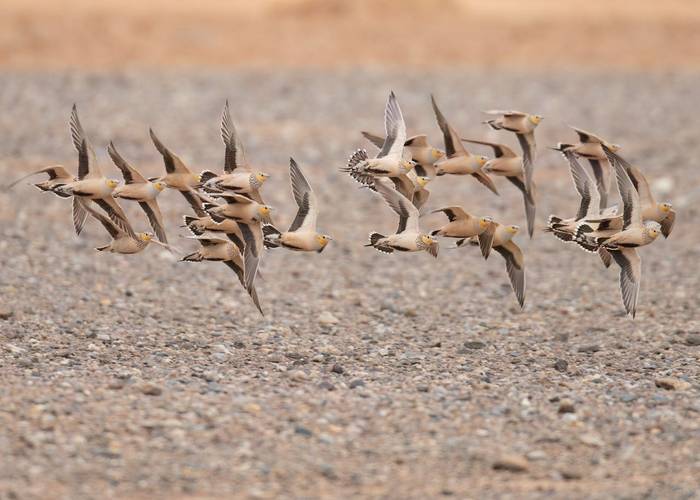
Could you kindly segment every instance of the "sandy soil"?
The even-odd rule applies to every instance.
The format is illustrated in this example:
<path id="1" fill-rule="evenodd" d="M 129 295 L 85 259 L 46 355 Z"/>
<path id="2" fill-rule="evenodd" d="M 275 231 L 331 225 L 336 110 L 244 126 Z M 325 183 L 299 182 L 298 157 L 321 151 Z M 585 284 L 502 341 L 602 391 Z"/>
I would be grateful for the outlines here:
<path id="1" fill-rule="evenodd" d="M 398 71 L 284 71 L 128 73 L 5 73 L 0 91 L 0 177 L 5 180 L 48 163 L 75 164 L 66 124 L 73 100 L 106 168 L 105 145 L 110 138 L 146 173 L 156 175 L 162 168 L 146 134 L 149 125 L 195 169 L 219 167 L 222 157 L 217 118 L 227 96 L 253 162 L 273 174 L 265 193 L 283 226 L 294 216 L 285 165 L 292 154 L 311 177 L 323 208 L 319 225 L 337 238 L 323 255 L 268 252 L 258 289 L 268 316 L 260 318 L 223 264 L 180 264 L 155 247 L 133 258 L 99 254 L 91 249 L 107 239 L 93 223 L 79 240 L 71 234 L 69 204 L 24 185 L 0 197 L 0 498 L 434 498 L 693 498 L 700 478 L 700 322 L 698 318 L 698 183 L 695 160 L 700 154 L 696 130 L 687 125 L 697 119 L 698 86 L 695 76 L 547 75 L 532 73 L 485 75 L 480 72 L 442 72 L 439 77 L 406 77 Z M 596 258 L 538 232 L 533 240 L 517 237 L 526 254 L 528 285 L 526 309 L 518 311 L 498 254 L 484 262 L 474 251 L 443 250 L 438 262 L 426 255 L 382 255 L 362 246 L 369 230 L 390 230 L 396 221 L 385 205 L 336 171 L 361 143 L 359 129 L 380 130 L 383 103 L 390 88 L 396 89 L 411 132 L 425 131 L 439 141 L 427 98 L 432 90 L 463 135 L 485 136 L 478 109 L 504 106 L 536 111 L 546 116 L 538 132 L 539 229 L 548 213 L 573 213 L 576 201 L 564 162 L 543 146 L 572 138 L 564 123 L 576 124 L 610 137 L 653 178 L 659 197 L 671 199 L 681 213 L 673 236 L 643 249 L 644 277 L 638 317 L 634 322 L 622 314 L 615 269 L 603 270 Z M 524 226 L 520 197 L 507 182 L 497 182 L 502 194 L 497 198 L 469 179 L 436 180 L 431 206 L 453 203 Z M 191 247 L 177 226 L 187 206 L 178 193 L 166 192 L 161 197 L 171 239 L 184 250 Z M 673 377 L 676 390 L 656 387 L 661 377 Z M 146 226 L 140 211 L 128 206 L 136 226 Z M 429 228 L 443 222 L 433 215 L 423 221 Z"/>
<path id="2" fill-rule="evenodd" d="M 198 66 L 230 67 L 234 66 L 355 67 L 359 65 L 501 67 L 544 70 L 589 68 L 660 69 L 698 68 L 700 57 L 700 10 L 694 0 L 653 0 L 621 1 L 599 0 L 493 0 L 489 1 L 471 0 L 380 0 L 265 0 L 254 2 L 231 2 L 222 0 L 172 1 L 105 0 L 101 1 L 5 0 L 0 7 L 0 66 L 28 69 L 45 68 L 72 68 L 107 69 L 129 67 Z"/>

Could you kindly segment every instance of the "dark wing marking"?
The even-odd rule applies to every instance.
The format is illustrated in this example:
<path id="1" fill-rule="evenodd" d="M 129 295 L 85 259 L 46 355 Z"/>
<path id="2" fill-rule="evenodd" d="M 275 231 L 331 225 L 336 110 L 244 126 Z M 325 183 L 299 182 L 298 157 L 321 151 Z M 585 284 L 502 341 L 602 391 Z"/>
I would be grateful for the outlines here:
<path id="1" fill-rule="evenodd" d="M 385 109 L 385 129 L 386 137 L 381 149 L 376 158 L 387 157 L 391 157 L 397 160 L 401 159 L 405 141 L 406 141 L 406 129 L 404 120 L 394 92 L 392 91 L 388 99 Z"/>
<path id="2" fill-rule="evenodd" d="M 439 126 L 443 134 L 445 149 L 446 154 L 448 158 L 460 153 L 466 153 L 463 146 L 459 141 L 459 136 L 451 127 L 438 107 L 434 98 L 431 94 L 431 103 Z"/>
<path id="3" fill-rule="evenodd" d="M 260 259 L 260 254 L 262 247 L 262 232 L 260 224 L 251 225 L 238 223 L 245 243 L 244 256 L 244 264 L 245 286 L 248 291 L 252 289 L 259 265 Z"/>
<path id="4" fill-rule="evenodd" d="M 599 160 L 591 158 L 589 161 L 591 168 L 593 172 L 596 183 L 596 187 L 599 194 L 599 207 L 601 210 L 607 207 L 608 190 L 606 185 L 605 178 L 605 173 L 601 164 Z"/>
<path id="5" fill-rule="evenodd" d="M 148 182 L 144 176 L 142 175 L 119 154 L 114 145 L 110 140 L 107 150 L 109 155 L 113 162 L 120 170 L 126 184 L 139 183 L 144 183 Z"/>
<path id="6" fill-rule="evenodd" d="M 529 236 L 532 238 L 534 231 L 536 207 L 533 194 L 527 192 L 522 175 L 517 176 L 507 177 L 507 180 L 516 186 L 521 192 L 523 196 L 525 210 Z"/>
<path id="7" fill-rule="evenodd" d="M 224 170 L 227 173 L 233 173 L 237 167 L 247 167 L 243 149 L 234 124 L 230 116 L 229 103 L 227 99 L 222 114 L 221 131 L 222 137 L 225 147 Z"/>
<path id="8" fill-rule="evenodd" d="M 493 248 L 503 256 L 506 262 L 506 269 L 512 287 L 521 308 L 524 306 L 525 296 L 525 276 L 522 251 L 513 241 L 509 241 L 505 244 Z"/>
<path id="9" fill-rule="evenodd" d="M 96 210 L 92 208 L 86 204 L 83 208 L 93 217 L 100 222 L 110 235 L 112 239 L 116 239 L 124 236 L 125 232 L 114 224 L 110 219 Z"/>
<path id="10" fill-rule="evenodd" d="M 472 174 L 473 177 L 492 192 L 497 195 L 499 195 L 498 191 L 493 180 L 487 174 L 480 170 L 479 170 Z"/>
<path id="11" fill-rule="evenodd" d="M 131 237 L 135 238 L 135 234 L 123 209 L 113 197 L 110 196 L 106 198 L 94 199 L 92 201 L 102 208 L 116 225 Z"/>
<path id="12" fill-rule="evenodd" d="M 669 237 L 673 228 L 675 222 L 676 214 L 675 210 L 671 209 L 668 213 L 665 219 L 662 220 L 661 225 L 661 231 L 665 238 Z"/>
<path id="13" fill-rule="evenodd" d="M 146 202 L 139 202 L 139 204 L 147 216 L 148 220 L 156 235 L 159 241 L 167 244 L 167 238 L 164 227 L 162 215 L 157 202 L 154 200 L 150 200 Z"/>
<path id="14" fill-rule="evenodd" d="M 298 204 L 299 207 L 295 218 L 287 231 L 292 232 L 298 230 L 302 225 L 309 212 L 310 207 L 309 202 L 309 194 L 308 192 L 303 195 L 302 202 Z"/>
<path id="15" fill-rule="evenodd" d="M 207 212 L 204 209 L 202 201 L 192 189 L 187 191 L 180 191 L 180 192 L 190 205 L 198 217 L 204 217 L 208 216 Z"/>
<path id="16" fill-rule="evenodd" d="M 534 132 L 530 132 L 525 134 L 515 134 L 523 151 L 523 168 L 525 175 L 525 184 L 529 192 L 531 188 L 534 168 L 534 163 L 536 146 Z"/>
<path id="17" fill-rule="evenodd" d="M 361 134 L 369 141 L 374 145 L 380 149 L 384 146 L 385 138 L 371 133 L 366 131 L 362 131 Z"/>
<path id="18" fill-rule="evenodd" d="M 84 224 L 88 214 L 85 208 L 85 203 L 81 199 L 77 197 L 73 197 L 72 206 L 72 217 L 74 228 L 76 235 L 80 235 L 84 226 Z"/>
<path id="19" fill-rule="evenodd" d="M 576 216 L 576 220 L 580 220 L 587 216 L 590 209 L 593 196 L 591 191 L 592 183 L 590 177 L 578 161 L 574 153 L 568 150 L 562 150 L 563 155 L 569 163 L 569 170 L 576 190 L 581 198 L 579 208 Z"/>
<path id="20" fill-rule="evenodd" d="M 70 128 L 73 144 L 78 153 L 78 179 L 83 179 L 92 173 L 95 177 L 101 177 L 102 175 L 96 161 L 96 156 L 91 146 L 88 141 L 77 114 L 77 107 L 74 103 L 72 110 L 70 120 Z"/>
<path id="21" fill-rule="evenodd" d="M 497 223 L 491 222 L 487 228 L 480 234 L 478 236 L 478 241 L 480 248 L 482 254 L 485 259 L 488 259 L 492 245 L 493 240 L 497 226 Z"/>
<path id="22" fill-rule="evenodd" d="M 602 145 L 603 150 L 608 158 L 609 163 L 615 170 L 618 185 L 618 189 L 623 203 L 623 230 L 627 229 L 631 224 L 640 224 L 642 223 L 639 195 L 624 167 L 625 164 L 629 165 L 626 161 L 611 151 L 604 145 Z"/>
<path id="23" fill-rule="evenodd" d="M 635 317 L 640 286 L 641 270 L 641 259 L 634 248 L 622 248 L 622 249 L 610 252 L 616 262 L 620 267 L 620 286 L 623 302 L 627 313 Z"/>

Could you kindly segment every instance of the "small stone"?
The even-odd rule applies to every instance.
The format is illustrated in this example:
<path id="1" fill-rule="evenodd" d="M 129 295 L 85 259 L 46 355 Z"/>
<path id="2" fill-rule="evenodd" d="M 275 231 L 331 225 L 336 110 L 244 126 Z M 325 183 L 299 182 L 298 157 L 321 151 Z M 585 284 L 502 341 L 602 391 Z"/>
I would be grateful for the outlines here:
<path id="1" fill-rule="evenodd" d="M 0 320 L 7 320 L 11 318 L 13 316 L 14 312 L 10 309 L 0 308 Z"/>
<path id="2" fill-rule="evenodd" d="M 319 388 L 324 390 L 331 391 L 335 390 L 335 386 L 331 383 L 328 381 L 323 381 L 319 384 Z"/>
<path id="3" fill-rule="evenodd" d="M 483 342 L 479 341 L 467 341 L 463 344 L 465 348 L 475 350 L 484 348 L 487 345 Z"/>
<path id="4" fill-rule="evenodd" d="M 121 390 L 124 386 L 124 381 L 119 379 L 115 379 L 108 384 L 108 389 L 113 390 Z"/>
<path id="5" fill-rule="evenodd" d="M 662 377 L 655 380 L 655 385 L 660 388 L 668 390 L 676 390 L 680 391 L 688 389 L 692 385 L 685 381 L 672 377 Z"/>
<path id="6" fill-rule="evenodd" d="M 632 402 L 638 399 L 638 396 L 630 393 L 623 393 L 620 397 L 620 401 L 627 403 Z"/>
<path id="7" fill-rule="evenodd" d="M 691 334 L 686 337 L 686 344 L 689 346 L 700 346 L 700 334 Z"/>
<path id="8" fill-rule="evenodd" d="M 338 364 L 334 364 L 331 369 L 331 372 L 338 374 L 343 374 L 345 373 L 345 369 L 340 365 Z"/>
<path id="9" fill-rule="evenodd" d="M 156 396 L 161 395 L 163 391 L 161 387 L 153 383 L 149 382 L 146 382 L 140 385 L 139 389 L 143 394 L 151 396 Z"/>
<path id="10" fill-rule="evenodd" d="M 302 426 L 296 426 L 294 430 L 296 434 L 301 435 L 307 437 L 311 437 L 313 434 L 313 432 L 307 428 Z"/>
<path id="11" fill-rule="evenodd" d="M 356 389 L 354 388 L 365 386 L 365 382 L 361 379 L 353 379 L 349 384 L 349 388 L 352 389 Z"/>
<path id="12" fill-rule="evenodd" d="M 601 438 L 594 434 L 583 434 L 578 438 L 582 443 L 588 446 L 599 448 L 604 446 L 604 442 Z"/>
<path id="13" fill-rule="evenodd" d="M 308 375 L 302 370 L 296 369 L 298 370 L 293 370 L 289 372 L 289 378 L 295 381 L 299 382 L 308 380 Z"/>
<path id="14" fill-rule="evenodd" d="M 318 317 L 318 322 L 322 325 L 328 326 L 337 324 L 340 321 L 333 314 L 328 311 L 323 311 Z"/>
<path id="15" fill-rule="evenodd" d="M 570 400 L 565 398 L 561 400 L 559 405 L 558 412 L 560 414 L 571 413 L 575 413 L 575 408 L 574 403 Z"/>
<path id="16" fill-rule="evenodd" d="M 597 352 L 601 350 L 600 346 L 596 344 L 589 344 L 591 345 L 587 345 L 579 346 L 578 351 L 580 353 L 592 353 L 590 354 Z"/>
<path id="17" fill-rule="evenodd" d="M 500 470 L 514 472 L 524 472 L 528 470 L 529 466 L 528 460 L 526 458 L 519 455 L 512 455 L 504 455 L 494 462 L 492 466 L 494 470 Z"/>
<path id="18" fill-rule="evenodd" d="M 554 364 L 554 368 L 558 371 L 563 373 L 567 371 L 568 369 L 568 363 L 566 360 L 562 359 L 557 359 Z"/>
<path id="19" fill-rule="evenodd" d="M 247 346 L 246 345 L 243 341 L 237 340 L 239 341 L 234 341 L 233 346 L 234 348 L 239 349 L 243 349 Z"/>
<path id="20" fill-rule="evenodd" d="M 442 342 L 440 341 L 436 341 L 429 345 L 429 347 L 434 348 L 441 348 L 442 346 Z"/>
<path id="21" fill-rule="evenodd" d="M 577 480 L 582 478 L 582 474 L 579 472 L 575 470 L 571 469 L 562 469 L 559 471 L 563 479 L 568 480 Z"/>
<path id="22" fill-rule="evenodd" d="M 531 461 L 536 461 L 543 460 L 547 458 L 547 454 L 542 450 L 532 450 L 526 454 L 526 458 Z"/>
<path id="23" fill-rule="evenodd" d="M 430 391 L 429 386 L 425 385 L 420 385 L 416 388 L 418 392 L 422 392 L 426 393 Z"/>
<path id="24" fill-rule="evenodd" d="M 101 334 L 97 334 L 96 339 L 102 341 L 107 342 L 111 340 L 111 338 L 109 334 L 103 333 L 99 333 Z"/>

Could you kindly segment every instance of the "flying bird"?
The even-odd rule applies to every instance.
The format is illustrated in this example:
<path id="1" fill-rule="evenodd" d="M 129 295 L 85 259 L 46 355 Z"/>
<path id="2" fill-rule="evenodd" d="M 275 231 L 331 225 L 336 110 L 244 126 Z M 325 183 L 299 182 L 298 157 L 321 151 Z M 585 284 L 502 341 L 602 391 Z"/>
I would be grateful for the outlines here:
<path id="1" fill-rule="evenodd" d="M 290 176 L 293 195 L 298 207 L 296 217 L 286 232 L 282 232 L 271 224 L 263 226 L 263 231 L 266 244 L 272 248 L 281 246 L 290 250 L 322 252 L 333 238 L 328 235 L 317 232 L 317 221 L 319 209 L 317 198 L 306 178 L 293 158 L 290 158 Z"/>
<path id="2" fill-rule="evenodd" d="M 532 180 L 531 190 L 526 189 L 523 165 L 523 160 L 521 156 L 515 154 L 512 149 L 503 144 L 469 139 L 461 139 L 466 142 L 488 146 L 492 148 L 494 152 L 494 158 L 488 160 L 483 167 L 484 172 L 498 176 L 503 176 L 520 190 L 523 196 L 526 217 L 529 236 L 532 238 L 534 233 L 536 209 L 536 204 L 535 200 L 536 186 Z"/>
<path id="3" fill-rule="evenodd" d="M 456 175 L 471 175 L 482 184 L 494 193 L 499 194 L 492 179 L 484 172 L 483 168 L 489 158 L 483 156 L 472 155 L 464 146 L 457 131 L 447 122 L 444 116 L 438 107 L 434 97 L 431 94 L 431 100 L 436 119 L 442 132 L 445 146 L 445 157 L 439 160 L 435 164 L 438 177 L 447 174 Z"/>
<path id="4" fill-rule="evenodd" d="M 371 246 L 384 253 L 392 253 L 396 251 L 414 252 L 419 251 L 425 251 L 437 259 L 439 249 L 439 245 L 436 239 L 420 230 L 418 209 L 403 195 L 389 185 L 385 180 L 379 179 L 375 184 L 376 190 L 384 199 L 389 206 L 399 217 L 399 223 L 396 233 L 386 236 L 376 232 L 370 233 L 369 242 L 366 246 Z"/>
<path id="5" fill-rule="evenodd" d="M 525 176 L 525 185 L 528 192 L 532 194 L 534 164 L 536 153 L 536 143 L 534 133 L 535 129 L 543 119 L 542 116 L 515 111 L 490 110 L 483 112 L 490 115 L 496 115 L 499 117 L 487 120 L 483 123 L 488 124 L 492 129 L 499 130 L 507 130 L 515 133 L 523 152 L 523 168 Z"/>

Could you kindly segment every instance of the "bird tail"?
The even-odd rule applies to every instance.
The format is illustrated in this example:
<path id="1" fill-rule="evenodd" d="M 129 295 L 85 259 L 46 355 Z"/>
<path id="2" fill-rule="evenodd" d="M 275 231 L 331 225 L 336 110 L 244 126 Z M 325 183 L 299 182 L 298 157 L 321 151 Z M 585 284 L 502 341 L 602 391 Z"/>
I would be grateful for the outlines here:
<path id="1" fill-rule="evenodd" d="M 200 177 L 200 183 L 203 184 L 216 177 L 217 177 L 217 174 L 209 170 L 206 170 L 201 172 Z"/>
<path id="2" fill-rule="evenodd" d="M 583 223 L 578 225 L 574 234 L 573 241 L 585 250 L 592 252 L 596 252 L 602 243 L 597 240 L 606 238 L 599 238 L 593 237 L 588 233 L 592 233 L 595 230 L 587 224 Z"/>
<path id="3" fill-rule="evenodd" d="M 264 237 L 264 243 L 267 248 L 277 248 L 280 246 L 279 241 L 279 237 L 281 236 L 281 232 L 273 225 L 267 224 L 262 226 L 262 230 Z"/>
<path id="4" fill-rule="evenodd" d="M 574 146 L 572 144 L 564 143 L 559 142 L 555 147 L 551 147 L 552 150 L 558 151 L 564 153 L 562 152 L 566 151 Z"/>
<path id="5" fill-rule="evenodd" d="M 200 252 L 193 252 L 193 253 L 186 255 L 182 257 L 181 261 L 194 262 L 200 262 L 203 260 L 201 255 Z"/>
<path id="6" fill-rule="evenodd" d="M 347 172 L 356 170 L 357 166 L 368 159 L 368 155 L 365 149 L 358 149 L 351 155 L 348 161 L 346 167 L 342 170 Z"/>
<path id="7" fill-rule="evenodd" d="M 486 124 L 495 130 L 499 130 L 503 127 L 501 125 L 497 123 L 496 119 L 488 119 L 490 120 L 483 121 L 482 124 Z"/>
<path id="8" fill-rule="evenodd" d="M 369 234 L 369 243 L 364 246 L 371 246 L 376 247 L 378 241 L 384 238 L 386 236 L 376 232 L 374 232 Z"/>
<path id="9" fill-rule="evenodd" d="M 101 252 L 104 251 L 108 249 L 110 245 L 105 245 L 103 246 L 97 247 L 94 249 Z"/>

